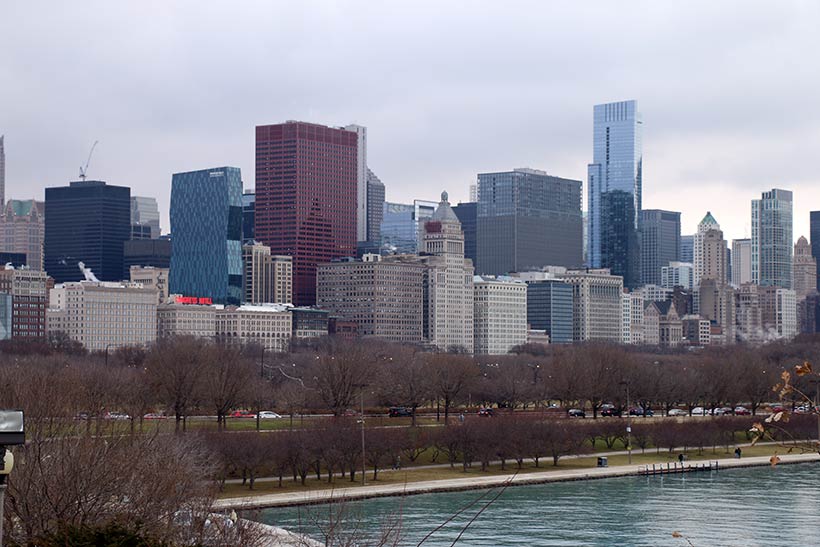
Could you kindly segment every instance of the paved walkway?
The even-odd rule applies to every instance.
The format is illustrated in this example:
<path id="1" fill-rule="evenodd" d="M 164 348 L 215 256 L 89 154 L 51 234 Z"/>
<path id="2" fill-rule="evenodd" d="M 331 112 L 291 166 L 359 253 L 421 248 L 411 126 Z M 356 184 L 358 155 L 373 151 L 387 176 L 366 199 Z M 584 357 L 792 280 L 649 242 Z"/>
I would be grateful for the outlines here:
<path id="1" fill-rule="evenodd" d="M 530 472 L 514 476 L 500 475 L 414 482 L 403 484 L 392 484 L 337 488 L 276 494 L 269 494 L 231 498 L 216 501 L 213 510 L 245 509 L 316 504 L 341 499 L 355 499 L 465 490 L 477 489 L 501 486 L 509 481 L 514 485 L 535 484 L 564 481 L 585 480 L 632 475 L 638 475 L 645 464 L 595 468 L 573 469 L 563 470 L 559 469 L 541 472 Z M 748 467 L 770 465 L 769 456 L 718 459 L 718 468 Z M 820 462 L 820 455 L 813 454 L 781 455 L 780 465 L 809 462 Z M 706 463 L 710 460 L 690 462 L 694 465 Z"/>

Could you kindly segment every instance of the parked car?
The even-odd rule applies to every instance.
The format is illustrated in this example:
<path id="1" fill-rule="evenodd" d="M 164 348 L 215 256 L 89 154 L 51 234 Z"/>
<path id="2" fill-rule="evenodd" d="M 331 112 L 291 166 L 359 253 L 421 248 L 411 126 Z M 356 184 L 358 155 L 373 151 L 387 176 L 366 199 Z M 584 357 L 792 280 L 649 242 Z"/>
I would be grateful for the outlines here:
<path id="1" fill-rule="evenodd" d="M 230 414 L 230 417 L 235 418 L 256 418 L 256 414 L 252 412 L 245 410 L 236 410 Z"/>
<path id="2" fill-rule="evenodd" d="M 721 407 L 713 410 L 713 414 L 716 416 L 727 415 L 731 415 L 733 411 L 734 410 L 730 407 Z"/>
<path id="3" fill-rule="evenodd" d="M 143 419 L 148 420 L 167 419 L 166 415 L 162 413 L 148 413 L 143 416 Z"/>
<path id="4" fill-rule="evenodd" d="M 603 404 L 600 408 L 600 412 L 601 416 L 608 417 L 620 416 L 621 414 L 620 410 L 616 408 L 613 404 Z"/>
<path id="5" fill-rule="evenodd" d="M 749 409 L 743 406 L 738 406 L 734 408 L 734 414 L 739 416 L 750 415 L 751 413 Z"/>
<path id="6" fill-rule="evenodd" d="M 491 417 L 495 414 L 492 408 L 483 407 L 478 410 L 478 415 L 481 416 L 487 417 Z"/>
<path id="7" fill-rule="evenodd" d="M 645 410 L 641 407 L 634 407 L 629 410 L 629 416 L 643 416 L 650 417 L 654 416 L 654 412 L 650 407 Z"/>
<path id="8" fill-rule="evenodd" d="M 668 411 L 667 416 L 673 417 L 674 416 L 687 416 L 688 414 L 685 410 L 677 408 L 673 408 Z"/>
<path id="9" fill-rule="evenodd" d="M 708 415 L 711 413 L 706 409 L 702 407 L 694 407 L 696 408 L 692 409 L 691 415 L 696 416 L 703 416 Z"/>
<path id="10" fill-rule="evenodd" d="M 275 412 L 271 411 L 260 411 L 259 414 L 259 418 L 262 419 L 280 419 L 283 417 L 282 416 Z"/>
<path id="11" fill-rule="evenodd" d="M 782 412 L 787 410 L 787 409 L 784 405 L 779 403 L 775 403 L 775 404 L 770 405 L 770 411 L 773 413 Z"/>
<path id="12" fill-rule="evenodd" d="M 115 412 L 107 412 L 103 417 L 108 420 L 130 420 L 131 416 L 125 413 Z"/>
<path id="13" fill-rule="evenodd" d="M 409 417 L 413 415 L 412 409 L 405 407 L 390 407 L 388 411 L 388 417 Z"/>
<path id="14" fill-rule="evenodd" d="M 586 415 L 584 410 L 576 408 L 572 408 L 567 411 L 569 417 L 585 418 Z"/>

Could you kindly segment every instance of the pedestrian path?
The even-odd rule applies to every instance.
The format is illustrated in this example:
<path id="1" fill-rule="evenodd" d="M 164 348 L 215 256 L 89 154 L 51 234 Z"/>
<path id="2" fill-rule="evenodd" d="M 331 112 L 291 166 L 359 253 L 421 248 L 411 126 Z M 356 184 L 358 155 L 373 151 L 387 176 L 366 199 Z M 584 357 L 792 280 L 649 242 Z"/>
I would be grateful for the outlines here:
<path id="1" fill-rule="evenodd" d="M 639 475 L 645 464 L 594 468 L 572 469 L 558 469 L 541 472 L 530 472 L 518 475 L 499 475 L 412 482 L 401 484 L 377 484 L 366 486 L 355 486 L 296 492 L 247 496 L 218 500 L 214 505 L 214 510 L 247 509 L 316 504 L 344 500 L 477 489 L 502 486 L 506 484 L 519 485 L 578 480 L 586 480 L 633 475 Z M 715 460 L 719 469 L 770 465 L 770 456 L 760 456 L 745 458 L 727 458 Z M 820 462 L 820 454 L 789 454 L 780 456 L 780 465 L 811 462 Z"/>

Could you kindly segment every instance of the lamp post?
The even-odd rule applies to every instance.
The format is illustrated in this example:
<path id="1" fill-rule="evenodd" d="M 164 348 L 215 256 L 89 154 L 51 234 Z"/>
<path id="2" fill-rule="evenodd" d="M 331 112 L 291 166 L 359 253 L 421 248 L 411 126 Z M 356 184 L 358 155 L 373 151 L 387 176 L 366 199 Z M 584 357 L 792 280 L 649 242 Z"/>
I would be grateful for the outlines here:
<path id="1" fill-rule="evenodd" d="M 361 429 L 361 439 L 362 461 L 362 476 L 361 478 L 362 486 L 366 486 L 366 456 L 365 433 L 364 397 L 364 388 L 368 386 L 365 384 L 355 384 L 354 387 L 360 388 L 360 417 L 359 422 Z"/>
<path id="2" fill-rule="evenodd" d="M 632 465 L 631 429 L 630 397 L 629 388 L 629 382 L 623 381 L 619 383 L 625 386 L 626 390 L 627 408 L 627 428 L 626 426 L 627 438 L 628 464 Z"/>
<path id="3" fill-rule="evenodd" d="M 3 545 L 4 501 L 6 486 L 6 478 L 13 468 L 14 458 L 8 447 L 18 445 L 24 444 L 25 440 L 23 410 L 0 410 L 0 547 Z"/>

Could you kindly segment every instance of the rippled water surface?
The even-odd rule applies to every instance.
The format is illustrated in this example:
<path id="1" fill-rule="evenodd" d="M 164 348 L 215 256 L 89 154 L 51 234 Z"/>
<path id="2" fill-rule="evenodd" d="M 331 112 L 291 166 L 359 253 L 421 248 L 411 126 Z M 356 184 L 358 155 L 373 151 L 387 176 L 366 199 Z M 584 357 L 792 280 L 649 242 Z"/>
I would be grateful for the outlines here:
<path id="1" fill-rule="evenodd" d="M 695 473 L 684 476 L 616 478 L 509 488 L 468 527 L 456 546 L 687 546 L 686 540 L 672 538 L 672 532 L 679 531 L 697 547 L 728 546 L 748 547 L 763 546 L 820 546 L 820 466 L 813 464 L 727 470 L 716 473 Z M 499 490 L 418 495 L 399 498 L 381 498 L 348 503 L 345 507 L 347 529 L 357 526 L 371 537 L 393 519 L 400 519 L 403 545 L 415 546 L 425 535 L 461 509 L 482 498 L 423 544 L 430 547 L 450 546 L 465 526 Z M 304 531 L 320 541 L 323 535 L 317 525 L 326 528 L 329 514 L 337 513 L 339 507 L 317 506 L 313 507 L 270 509 L 262 512 L 261 520 L 287 529 Z"/>

